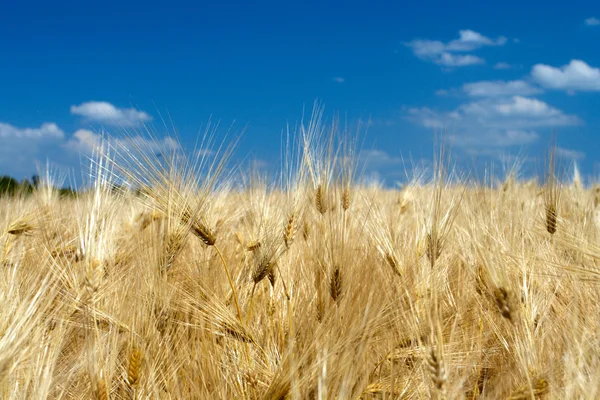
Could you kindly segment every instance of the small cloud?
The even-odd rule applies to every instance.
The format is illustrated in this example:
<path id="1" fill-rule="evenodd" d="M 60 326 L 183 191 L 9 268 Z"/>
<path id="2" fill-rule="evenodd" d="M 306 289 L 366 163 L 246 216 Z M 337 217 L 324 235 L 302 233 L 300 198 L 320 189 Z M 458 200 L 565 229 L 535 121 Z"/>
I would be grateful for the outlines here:
<path id="1" fill-rule="evenodd" d="M 91 121 L 115 125 L 128 126 L 134 126 L 142 122 L 148 121 L 152 119 L 150 115 L 142 111 L 137 110 L 134 108 L 118 108 L 110 103 L 102 101 L 90 101 L 77 105 L 72 105 L 70 109 L 71 114 L 81 116 Z"/>
<path id="2" fill-rule="evenodd" d="M 0 123 L 0 168 L 4 173 L 19 176 L 25 176 L 35 170 L 34 166 L 36 162 L 44 163 L 44 158 L 64 140 L 64 132 L 54 123 L 48 122 L 42 124 L 38 127 L 33 128 L 29 127 L 22 128 L 6 123 Z"/>
<path id="3" fill-rule="evenodd" d="M 263 159 L 258 158 L 254 158 L 249 161 L 250 167 L 253 170 L 260 170 L 264 171 L 269 169 L 271 167 L 271 163 Z"/>
<path id="4" fill-rule="evenodd" d="M 76 131 L 73 135 L 64 145 L 64 147 L 72 151 L 85 154 L 90 156 L 101 144 L 101 136 L 89 130 L 81 129 Z"/>
<path id="5" fill-rule="evenodd" d="M 557 155 L 563 158 L 573 160 L 581 160 L 585 158 L 585 153 L 582 152 L 577 150 L 563 148 L 559 146 L 556 150 Z"/>
<path id="6" fill-rule="evenodd" d="M 334 77 L 333 80 L 335 82 L 341 84 L 345 82 L 345 79 L 342 77 Z"/>
<path id="7" fill-rule="evenodd" d="M 181 147 L 176 140 L 170 137 L 166 137 L 162 139 L 147 139 L 139 135 L 135 136 L 120 138 L 104 138 L 102 135 L 86 129 L 80 129 L 74 133 L 72 137 L 62 146 L 74 152 L 91 155 L 103 146 L 108 146 L 112 149 L 125 149 L 127 152 L 159 155 L 168 152 L 177 150 Z"/>
<path id="8" fill-rule="evenodd" d="M 531 75 L 533 79 L 542 86 L 551 89 L 579 91 L 600 91 L 600 69 L 592 67 L 583 61 L 579 60 L 570 60 L 572 61 L 568 64 L 558 68 L 543 64 L 537 64 L 532 68 Z"/>
<path id="9" fill-rule="evenodd" d="M 445 89 L 440 89 L 435 91 L 435 95 L 440 96 L 448 96 L 450 93 L 450 91 Z"/>
<path id="10" fill-rule="evenodd" d="M 360 151 L 358 162 L 364 169 L 363 178 L 369 181 L 382 183 L 386 181 L 390 182 L 390 179 L 395 177 L 400 171 L 404 170 L 404 161 L 401 157 L 392 155 L 385 151 L 377 149 L 369 149 Z"/>
<path id="11" fill-rule="evenodd" d="M 19 128 L 6 123 L 0 123 L 0 137 L 7 139 L 41 139 L 45 138 L 60 139 L 64 138 L 64 132 L 54 123 L 44 123 L 38 128 Z"/>
<path id="12" fill-rule="evenodd" d="M 450 113 L 445 114 L 436 111 L 428 107 L 422 107 L 420 108 L 416 107 L 414 108 L 409 108 L 407 111 L 408 115 L 407 118 L 413 122 L 427 128 L 440 129 L 452 124 L 452 121 L 456 119 L 456 116 L 450 115 Z"/>
<path id="13" fill-rule="evenodd" d="M 523 80 L 505 81 L 496 80 L 498 81 L 482 81 L 464 84 L 462 88 L 466 94 L 472 97 L 489 97 L 512 96 L 518 95 L 521 96 L 527 96 L 540 93 L 543 91 Z"/>
<path id="14" fill-rule="evenodd" d="M 590 17 L 585 20 L 585 25 L 590 26 L 599 26 L 600 24 L 600 19 L 599 19 L 595 17 Z"/>
<path id="15" fill-rule="evenodd" d="M 477 56 L 471 55 L 453 55 L 455 54 L 445 52 L 440 55 L 439 59 L 435 60 L 436 64 L 449 67 L 457 67 L 473 65 L 484 64 L 485 60 Z"/>
<path id="16" fill-rule="evenodd" d="M 447 51 L 465 52 L 472 51 L 481 47 L 488 46 L 501 46 L 505 44 L 508 38 L 501 36 L 496 39 L 492 39 L 472 30 L 461 30 L 459 33 L 459 39 L 450 41 L 446 47 Z"/>
<path id="17" fill-rule="evenodd" d="M 540 100 L 521 96 L 514 96 L 508 100 L 502 100 L 496 103 L 489 103 L 489 109 L 484 111 L 488 115 L 490 111 L 501 117 L 524 117 L 536 122 L 536 124 L 547 124 L 559 126 L 575 124 L 577 119 L 564 114 L 559 110 Z M 477 115 L 481 110 L 480 103 L 473 109 Z"/>
<path id="18" fill-rule="evenodd" d="M 512 69 L 514 70 L 523 68 L 522 64 L 515 63 L 517 64 L 512 64 L 505 62 L 497 62 L 493 67 L 494 69 L 499 70 L 508 70 Z"/>
<path id="19" fill-rule="evenodd" d="M 510 97 L 489 97 L 466 103 L 451 111 L 441 112 L 427 107 L 407 109 L 406 118 L 414 123 L 426 128 L 441 129 L 447 128 L 454 133 L 452 139 L 454 144 L 473 154 L 491 154 L 500 149 L 526 145 L 536 142 L 539 138 L 538 129 L 581 124 L 581 120 L 575 115 L 566 114 L 560 110 L 538 99 L 520 96 Z"/>
<path id="20" fill-rule="evenodd" d="M 383 150 L 373 149 L 361 151 L 360 156 L 361 163 L 364 163 L 367 167 L 372 168 L 379 168 L 392 166 L 401 164 L 403 162 L 402 158 L 393 156 Z"/>
<path id="21" fill-rule="evenodd" d="M 421 59 L 428 60 L 436 59 L 440 54 L 444 53 L 446 46 L 442 41 L 438 41 L 416 39 L 412 41 L 405 44 L 413 50 L 413 52 L 416 56 Z"/>
<path id="22" fill-rule="evenodd" d="M 503 148 L 527 145 L 536 142 L 539 138 L 538 133 L 534 131 L 516 130 L 510 130 L 495 132 L 491 132 L 486 135 L 479 136 L 477 135 L 454 135 L 452 139 L 454 144 L 464 148 L 476 148 L 480 150 L 483 148 Z"/>
<path id="23" fill-rule="evenodd" d="M 411 48 L 416 56 L 423 60 L 432 62 L 447 67 L 459 67 L 473 65 L 484 64 L 485 60 L 477 56 L 469 54 L 456 54 L 459 53 L 467 53 L 486 46 L 502 46 L 507 42 L 507 38 L 503 36 L 493 39 L 471 30 L 460 30 L 458 38 L 447 43 L 437 40 L 416 39 L 404 44 Z"/>
<path id="24" fill-rule="evenodd" d="M 386 151 L 372 148 L 370 149 L 362 150 L 359 154 L 358 164 L 364 169 L 360 179 L 362 183 L 368 184 L 387 185 L 402 185 L 402 182 L 412 181 L 424 183 L 423 179 L 426 177 L 433 166 L 430 160 L 422 159 L 414 159 L 410 154 L 406 159 L 402 154 L 398 155 L 394 155 Z"/>
<path id="25" fill-rule="evenodd" d="M 504 70 L 512 69 L 514 67 L 510 64 L 505 62 L 499 62 L 495 64 L 493 68 L 495 69 Z"/>
<path id="26" fill-rule="evenodd" d="M 200 159 L 213 157 L 217 155 L 217 152 L 213 150 L 209 149 L 197 149 L 199 150 L 195 150 L 194 154 Z"/>

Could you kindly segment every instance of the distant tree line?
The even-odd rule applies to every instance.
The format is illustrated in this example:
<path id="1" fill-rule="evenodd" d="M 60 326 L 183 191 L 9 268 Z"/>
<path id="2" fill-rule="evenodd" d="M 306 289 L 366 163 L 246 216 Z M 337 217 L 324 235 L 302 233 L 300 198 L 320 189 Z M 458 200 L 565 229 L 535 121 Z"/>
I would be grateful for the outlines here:
<path id="1" fill-rule="evenodd" d="M 0 196 L 27 196 L 34 192 L 35 189 L 40 186 L 40 177 L 37 175 L 32 176 L 31 180 L 25 179 L 20 182 L 12 177 L 4 175 L 5 176 L 0 176 Z M 60 196 L 74 196 L 78 193 L 70 188 L 57 188 Z"/>

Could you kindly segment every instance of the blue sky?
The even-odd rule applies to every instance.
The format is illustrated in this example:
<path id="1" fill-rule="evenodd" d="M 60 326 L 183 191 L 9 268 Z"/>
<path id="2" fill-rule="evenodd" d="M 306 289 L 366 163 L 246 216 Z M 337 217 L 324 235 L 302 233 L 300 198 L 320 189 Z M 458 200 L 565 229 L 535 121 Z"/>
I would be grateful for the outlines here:
<path id="1" fill-rule="evenodd" d="M 500 165 L 508 156 L 522 154 L 525 164 L 544 165 L 540 158 L 554 133 L 565 161 L 576 161 L 584 174 L 597 176 L 600 144 L 600 8 L 591 2 L 570 1 L 569 8 L 546 2 L 504 1 L 501 6 L 466 1 L 449 5 L 441 1 L 372 3 L 362 2 L 253 2 L 87 2 L 6 2 L 0 8 L 0 172 L 22 179 L 36 172 L 36 164 L 49 160 L 57 169 L 77 172 L 102 128 L 118 137 L 125 126 L 131 132 L 139 129 L 141 121 L 155 126 L 160 135 L 167 135 L 159 116 L 169 114 L 184 143 L 190 146 L 209 119 L 245 132 L 233 160 L 256 159 L 271 170 L 278 166 L 282 129 L 301 120 L 303 108 L 310 110 L 316 98 L 324 104 L 326 117 L 337 113 L 353 127 L 359 120 L 371 120 L 364 146 L 371 162 L 369 171 L 391 182 L 403 175 L 402 159 L 431 160 L 435 133 L 446 127 L 452 142 L 452 153 L 463 165 Z M 170 146 L 167 139 L 157 145 Z"/>

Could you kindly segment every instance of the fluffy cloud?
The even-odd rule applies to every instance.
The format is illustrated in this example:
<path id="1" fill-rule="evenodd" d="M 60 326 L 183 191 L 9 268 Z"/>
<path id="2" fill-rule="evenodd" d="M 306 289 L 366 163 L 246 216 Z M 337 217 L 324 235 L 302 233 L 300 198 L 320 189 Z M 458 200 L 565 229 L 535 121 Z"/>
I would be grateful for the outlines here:
<path id="1" fill-rule="evenodd" d="M 514 68 L 514 66 L 508 63 L 504 62 L 499 62 L 494 65 L 494 69 L 505 70 Z"/>
<path id="2" fill-rule="evenodd" d="M 557 117 L 566 122 L 553 122 L 552 125 L 560 125 L 569 124 L 567 115 L 566 116 L 559 110 L 538 99 L 530 98 L 519 96 L 514 96 L 511 100 L 498 103 L 492 107 L 499 115 L 511 117 L 525 117 L 534 119 L 541 118 L 547 118 L 551 119 Z"/>
<path id="3" fill-rule="evenodd" d="M 360 152 L 360 163 L 372 169 L 376 169 L 393 166 L 396 166 L 403 163 L 402 158 L 393 156 L 382 150 L 374 149 L 364 150 Z"/>
<path id="4" fill-rule="evenodd" d="M 503 148 L 526 145 L 534 142 L 539 138 L 536 129 L 543 128 L 576 125 L 581 122 L 577 116 L 565 114 L 560 110 L 538 99 L 520 96 L 514 96 L 505 98 L 492 97 L 466 103 L 449 112 L 439 112 L 429 108 L 413 108 L 408 110 L 407 118 L 415 123 L 427 128 L 446 129 L 453 133 L 453 143 L 468 150 L 478 149 Z"/>
<path id="5" fill-rule="evenodd" d="M 422 107 L 418 108 L 409 108 L 407 111 L 408 115 L 408 119 L 415 123 L 427 128 L 441 129 L 445 127 L 454 120 L 456 119 L 455 116 L 451 116 L 448 114 L 438 112 L 432 109 L 427 107 Z"/>
<path id="6" fill-rule="evenodd" d="M 506 81 L 499 81 L 482 81 L 464 84 L 463 87 L 463 91 L 468 95 L 472 97 L 488 97 L 511 96 L 518 95 L 523 96 L 527 96 L 540 93 L 540 89 L 531 85 L 527 82 L 522 80 Z"/>
<path id="7" fill-rule="evenodd" d="M 32 128 L 28 127 L 24 128 L 16 127 L 7 123 L 0 123 L 0 169 L 2 173 L 12 175 L 20 179 L 34 173 L 36 169 L 36 164 L 43 165 L 49 153 L 59 145 L 64 139 L 64 132 L 54 123 L 43 123 L 40 127 Z"/>
<path id="8" fill-rule="evenodd" d="M 445 52 L 446 45 L 442 41 L 423 40 L 417 39 L 405 44 L 412 49 L 414 54 L 418 57 L 422 59 L 433 59 L 437 58 L 441 54 Z"/>
<path id="9" fill-rule="evenodd" d="M 147 153 L 161 153 L 169 151 L 178 150 L 180 147 L 177 141 L 172 138 L 168 137 L 162 139 L 152 139 L 144 138 L 138 135 L 133 137 L 104 139 L 100 134 L 84 129 L 80 129 L 74 133 L 72 137 L 63 146 L 72 151 L 81 153 L 87 155 L 91 155 L 102 146 L 108 145 L 114 149 L 123 150 L 134 153 L 142 152 Z"/>
<path id="10" fill-rule="evenodd" d="M 439 65 L 450 67 L 457 67 L 482 64 L 486 61 L 477 56 L 469 54 L 455 54 L 470 52 L 485 46 L 501 46 L 505 44 L 507 40 L 504 36 L 493 39 L 471 30 L 461 30 L 459 33 L 459 38 L 446 43 L 441 41 L 433 40 L 416 39 L 405 44 L 410 47 L 415 55 L 421 59 L 433 62 Z"/>
<path id="11" fill-rule="evenodd" d="M 477 56 L 471 55 L 457 55 L 445 52 L 441 54 L 439 58 L 435 61 L 437 64 L 449 67 L 458 67 L 471 65 L 484 64 L 485 60 Z"/>
<path id="12" fill-rule="evenodd" d="M 558 68 L 543 64 L 538 64 L 533 67 L 531 73 L 532 78 L 542 86 L 548 88 L 553 89 L 573 91 L 600 91 L 600 69 L 592 67 L 583 61 L 579 60 L 573 60 L 568 64 Z"/>
<path id="13" fill-rule="evenodd" d="M 414 161 L 411 157 L 407 160 L 400 156 L 393 155 L 386 151 L 378 149 L 367 149 L 360 151 L 357 161 L 363 171 L 361 179 L 365 184 L 386 184 L 390 185 L 398 181 L 403 181 L 410 176 L 416 176 L 420 168 L 424 169 L 425 161 L 421 160 Z"/>
<path id="14" fill-rule="evenodd" d="M 478 122 L 483 125 L 500 127 L 507 129 L 522 129 L 534 127 L 577 125 L 580 121 L 576 116 L 564 114 L 562 111 L 540 100 L 521 96 L 514 96 L 510 98 L 488 99 L 468 103 L 460 106 L 455 113 L 459 119 L 469 122 Z"/>
<path id="15" fill-rule="evenodd" d="M 559 147 L 556 149 L 557 155 L 566 159 L 573 160 L 581 160 L 585 158 L 585 153 L 582 152 L 577 150 L 562 148 L 563 147 Z"/>
<path id="16" fill-rule="evenodd" d="M 507 130 L 505 131 L 492 131 L 485 135 L 462 135 L 456 134 L 452 135 L 453 144 L 470 150 L 477 149 L 480 153 L 482 149 L 491 150 L 495 150 L 499 148 L 505 148 L 517 146 L 522 146 L 531 144 L 537 141 L 539 137 L 538 133 L 534 131 L 514 130 Z"/>
<path id="17" fill-rule="evenodd" d="M 131 108 L 125 109 L 116 107 L 110 103 L 101 101 L 91 101 L 89 102 L 85 102 L 79 105 L 72 105 L 70 109 L 72 114 L 81 116 L 91 121 L 123 126 L 134 126 L 142 122 L 148 121 L 152 119 L 147 113 Z"/>
<path id="18" fill-rule="evenodd" d="M 6 123 L 0 123 L 0 137 L 7 139 L 13 138 L 14 139 L 42 139 L 46 138 L 57 139 L 62 139 L 64 136 L 64 132 L 54 123 L 44 123 L 38 128 L 19 128 Z"/>
<path id="19" fill-rule="evenodd" d="M 503 35 L 496 39 L 491 39 L 477 32 L 470 30 L 461 30 L 459 33 L 459 38 L 448 43 L 445 50 L 452 51 L 471 51 L 484 46 L 501 46 L 505 44 L 507 40 Z"/>
<path id="20" fill-rule="evenodd" d="M 81 129 L 76 131 L 70 139 L 66 142 L 64 146 L 70 150 L 88 155 L 92 154 L 96 149 L 100 147 L 101 141 L 101 136 L 89 130 Z"/>
<path id="21" fill-rule="evenodd" d="M 590 17 L 585 20 L 585 25 L 590 26 L 596 26 L 600 25 L 600 19 L 594 17 Z"/>

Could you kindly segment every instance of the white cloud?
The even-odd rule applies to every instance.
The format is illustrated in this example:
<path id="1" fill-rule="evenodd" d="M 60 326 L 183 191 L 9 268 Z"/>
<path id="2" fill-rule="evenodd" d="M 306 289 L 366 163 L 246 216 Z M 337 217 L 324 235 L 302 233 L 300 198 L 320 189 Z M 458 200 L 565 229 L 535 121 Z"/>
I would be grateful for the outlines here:
<path id="1" fill-rule="evenodd" d="M 457 67 L 482 64 L 486 61 L 477 56 L 468 54 L 455 54 L 470 52 L 485 46 L 501 46 L 505 44 L 507 40 L 505 37 L 501 36 L 495 39 L 492 39 L 472 30 L 463 30 L 459 31 L 459 38 L 446 43 L 438 40 L 415 39 L 405 45 L 410 47 L 418 58 L 448 67 Z"/>
<path id="2" fill-rule="evenodd" d="M 44 123 L 39 127 L 34 128 L 28 127 L 24 128 L 16 127 L 7 123 L 0 123 L 0 169 L 3 173 L 12 175 L 19 178 L 24 177 L 35 172 L 35 167 L 37 163 L 44 165 L 47 157 L 64 139 L 64 132 L 54 123 Z"/>
<path id="3" fill-rule="evenodd" d="M 514 66 L 506 62 L 499 62 L 494 65 L 494 69 L 505 70 L 514 68 Z"/>
<path id="4" fill-rule="evenodd" d="M 581 160 L 585 158 L 585 153 L 582 152 L 577 150 L 563 148 L 561 147 L 557 147 L 556 150 L 557 155 L 564 158 L 572 160 Z"/>
<path id="5" fill-rule="evenodd" d="M 446 45 L 442 42 L 438 41 L 416 39 L 412 41 L 405 44 L 411 48 L 416 56 L 423 59 L 433 59 L 437 57 L 441 54 L 445 52 Z"/>
<path id="6" fill-rule="evenodd" d="M 590 17 L 585 20 L 585 25 L 590 26 L 596 26 L 600 25 L 600 19 L 594 17 Z"/>
<path id="7" fill-rule="evenodd" d="M 457 118 L 452 117 L 449 113 L 440 113 L 430 108 L 426 107 L 422 107 L 420 108 L 410 108 L 407 110 L 408 114 L 408 119 L 414 122 L 427 128 L 441 129 L 449 125 L 452 125 L 452 121 Z"/>
<path id="8" fill-rule="evenodd" d="M 397 165 L 401 164 L 403 162 L 402 158 L 398 157 L 392 156 L 388 153 L 382 150 L 374 149 L 364 150 L 360 152 L 360 164 L 364 163 L 367 167 L 375 169 Z"/>
<path id="9" fill-rule="evenodd" d="M 339 83 L 340 83 L 340 84 L 345 82 L 345 79 L 342 77 L 334 77 L 333 80 L 334 82 Z"/>
<path id="10" fill-rule="evenodd" d="M 91 101 L 89 102 L 85 102 L 79 105 L 72 105 L 70 109 L 72 114 L 84 117 L 91 121 L 124 126 L 133 126 L 143 122 L 151 120 L 151 116 L 144 112 L 131 108 L 125 109 L 116 107 L 110 103 L 102 101 Z"/>
<path id="11" fill-rule="evenodd" d="M 64 136 L 64 132 L 54 123 L 44 123 L 38 128 L 19 128 L 6 123 L 0 123 L 0 138 L 27 139 L 42 139 L 46 138 L 57 139 L 62 139 Z"/>
<path id="12" fill-rule="evenodd" d="M 456 111 L 457 115 L 464 121 L 471 123 L 476 122 L 483 127 L 485 126 L 519 130 L 535 127 L 550 127 L 575 125 L 581 122 L 577 116 L 565 114 L 560 110 L 540 100 L 521 96 L 514 96 L 510 98 L 486 99 L 461 105 Z"/>
<path id="13" fill-rule="evenodd" d="M 404 180 L 414 167 L 414 174 L 416 175 L 416 170 L 422 165 L 415 163 L 415 160 L 410 159 L 408 163 L 402 156 L 393 155 L 386 151 L 378 149 L 362 150 L 359 154 L 358 164 L 364 169 L 362 174 L 361 181 L 374 183 L 375 182 L 382 184 L 386 182 L 391 185 L 394 181 Z"/>
<path id="14" fill-rule="evenodd" d="M 484 148 L 491 149 L 528 145 L 536 142 L 539 138 L 538 133 L 534 131 L 518 130 L 507 130 L 503 131 L 492 131 L 485 135 L 462 135 L 456 134 L 452 135 L 452 143 L 463 148 L 476 149 L 480 150 Z"/>
<path id="15" fill-rule="evenodd" d="M 81 129 L 76 131 L 70 139 L 66 142 L 64 146 L 70 150 L 88 155 L 92 154 L 95 149 L 99 148 L 101 141 L 101 136 L 89 130 Z"/>
<path id="16" fill-rule="evenodd" d="M 450 53 L 444 52 L 440 56 L 435 62 L 440 65 L 451 67 L 456 67 L 467 66 L 471 65 L 484 64 L 485 60 L 477 56 L 471 55 L 455 55 Z"/>
<path id="17" fill-rule="evenodd" d="M 72 137 L 63 146 L 72 151 L 81 153 L 86 155 L 90 155 L 103 146 L 109 145 L 111 149 L 116 149 L 120 151 L 125 150 L 129 152 L 137 153 L 141 152 L 148 153 L 160 153 L 168 151 L 178 150 L 180 146 L 178 142 L 172 138 L 168 137 L 156 140 L 145 138 L 139 135 L 130 137 L 120 138 L 104 138 L 99 134 L 89 130 L 81 129 L 74 133 Z"/>
<path id="18" fill-rule="evenodd" d="M 427 128 L 446 129 L 452 133 L 453 143 L 469 151 L 487 149 L 503 148 L 526 145 L 534 142 L 539 139 L 537 129 L 543 128 L 576 125 L 582 122 L 577 116 L 565 114 L 560 110 L 540 100 L 521 96 L 506 97 L 492 97 L 466 103 L 449 112 L 439 112 L 427 107 L 409 109 L 407 118 L 415 123 Z"/>
<path id="19" fill-rule="evenodd" d="M 459 39 L 453 40 L 446 46 L 446 51 L 459 51 L 468 52 L 484 46 L 501 46 L 505 44 L 507 40 L 505 36 L 501 36 L 496 39 L 491 39 L 477 32 L 470 30 L 461 30 L 459 33 Z"/>
<path id="20" fill-rule="evenodd" d="M 564 116 L 561 111 L 538 99 L 530 98 L 519 96 L 515 96 L 509 101 L 500 103 L 494 106 L 495 110 L 501 115 L 511 117 L 519 116 L 520 117 L 541 118 L 562 117 Z"/>
<path id="21" fill-rule="evenodd" d="M 568 64 L 558 68 L 543 64 L 535 64 L 531 72 L 532 78 L 542 86 L 547 88 L 571 91 L 600 91 L 600 69 L 592 67 L 583 61 L 579 60 L 570 60 L 572 61 Z"/>
<path id="22" fill-rule="evenodd" d="M 464 84 L 463 87 L 463 91 L 468 95 L 472 97 L 488 97 L 511 96 L 517 95 L 526 96 L 536 94 L 541 92 L 540 89 L 531 85 L 527 82 L 522 80 L 506 81 L 496 80 L 498 81 L 482 81 Z"/>

